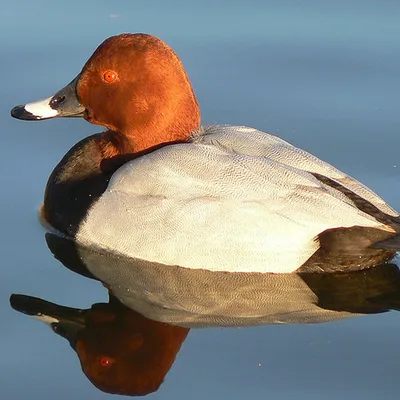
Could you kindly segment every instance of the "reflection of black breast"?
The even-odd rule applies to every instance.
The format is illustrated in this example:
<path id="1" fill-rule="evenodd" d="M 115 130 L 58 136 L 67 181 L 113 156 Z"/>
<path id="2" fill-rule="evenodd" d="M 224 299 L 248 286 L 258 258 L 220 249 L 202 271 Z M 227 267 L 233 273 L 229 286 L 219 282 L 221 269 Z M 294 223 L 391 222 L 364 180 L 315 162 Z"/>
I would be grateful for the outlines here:
<path id="1" fill-rule="evenodd" d="M 86 267 L 81 258 L 78 252 L 78 248 L 76 242 L 72 240 L 66 239 L 60 236 L 49 233 L 46 233 L 45 236 L 47 245 L 52 253 L 56 259 L 60 261 L 65 267 L 76 273 L 89 278 L 93 279 L 98 280 Z"/>

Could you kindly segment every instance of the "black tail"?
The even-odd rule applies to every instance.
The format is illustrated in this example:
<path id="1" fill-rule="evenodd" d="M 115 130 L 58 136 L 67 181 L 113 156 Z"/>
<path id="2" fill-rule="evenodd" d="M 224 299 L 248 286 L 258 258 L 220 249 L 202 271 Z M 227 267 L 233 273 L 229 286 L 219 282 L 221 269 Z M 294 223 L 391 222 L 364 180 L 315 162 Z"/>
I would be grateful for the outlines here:
<path id="1" fill-rule="evenodd" d="M 380 241 L 371 246 L 372 248 L 388 250 L 395 251 L 400 251 L 400 234 L 398 233 L 397 232 L 396 236 L 391 237 L 382 241 Z"/>

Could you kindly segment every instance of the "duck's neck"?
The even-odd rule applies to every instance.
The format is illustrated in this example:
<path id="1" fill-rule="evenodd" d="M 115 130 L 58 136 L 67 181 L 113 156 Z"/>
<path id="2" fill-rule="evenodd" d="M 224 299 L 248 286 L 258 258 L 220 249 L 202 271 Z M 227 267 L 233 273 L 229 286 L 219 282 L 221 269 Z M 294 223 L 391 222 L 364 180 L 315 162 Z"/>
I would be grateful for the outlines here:
<path id="1" fill-rule="evenodd" d="M 182 88 L 175 91 L 168 87 L 168 90 L 163 92 L 166 98 L 146 102 L 142 110 L 129 109 L 126 113 L 125 118 L 121 118 L 120 124 L 115 127 L 110 125 L 109 129 L 118 130 L 120 133 L 106 139 L 113 143 L 121 154 L 139 153 L 171 143 L 184 142 L 200 125 L 200 109 L 188 78 L 186 74 L 178 80 Z"/>
<path id="2" fill-rule="evenodd" d="M 187 141 L 188 137 L 200 126 L 200 113 L 195 96 L 177 103 L 173 109 L 165 109 L 162 114 L 156 113 L 152 113 L 147 117 L 143 118 L 138 121 L 134 119 L 128 124 L 128 128 L 123 130 L 120 134 L 116 134 L 112 137 L 107 137 L 107 141 L 112 142 L 120 154 L 142 153 L 166 144 L 182 142 Z"/>
<path id="3" fill-rule="evenodd" d="M 113 157 L 124 158 L 130 158 L 139 156 L 169 144 L 186 142 L 197 127 L 189 131 L 178 135 L 174 134 L 168 130 L 165 130 L 162 135 L 155 136 L 150 134 L 148 131 L 139 130 L 122 134 L 112 131 L 108 131 L 100 134 L 99 141 L 103 159 L 108 160 L 115 158 Z"/>

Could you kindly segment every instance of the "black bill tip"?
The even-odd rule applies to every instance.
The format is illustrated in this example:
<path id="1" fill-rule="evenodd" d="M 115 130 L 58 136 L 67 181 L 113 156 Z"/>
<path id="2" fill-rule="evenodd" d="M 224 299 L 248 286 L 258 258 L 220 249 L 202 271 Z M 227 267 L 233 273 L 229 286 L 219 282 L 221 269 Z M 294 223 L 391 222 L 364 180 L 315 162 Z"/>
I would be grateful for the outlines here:
<path id="1" fill-rule="evenodd" d="M 22 120 L 33 120 L 35 121 L 40 120 L 40 117 L 31 113 L 25 109 L 25 105 L 19 105 L 12 108 L 11 112 L 11 116 L 14 118 Z"/>

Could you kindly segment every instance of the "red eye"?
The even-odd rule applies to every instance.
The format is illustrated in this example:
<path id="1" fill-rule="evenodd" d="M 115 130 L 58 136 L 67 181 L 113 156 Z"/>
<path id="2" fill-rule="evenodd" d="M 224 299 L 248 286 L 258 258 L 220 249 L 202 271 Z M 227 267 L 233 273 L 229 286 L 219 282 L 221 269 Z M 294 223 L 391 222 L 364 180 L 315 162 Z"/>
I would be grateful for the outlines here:
<path id="1" fill-rule="evenodd" d="M 108 357 L 104 357 L 104 356 L 100 358 L 99 362 L 102 367 L 109 367 L 111 365 L 111 361 Z"/>
<path id="2" fill-rule="evenodd" d="M 104 80 L 108 83 L 112 83 L 113 82 L 118 78 L 118 74 L 114 71 L 110 70 L 107 70 L 103 75 Z"/>

